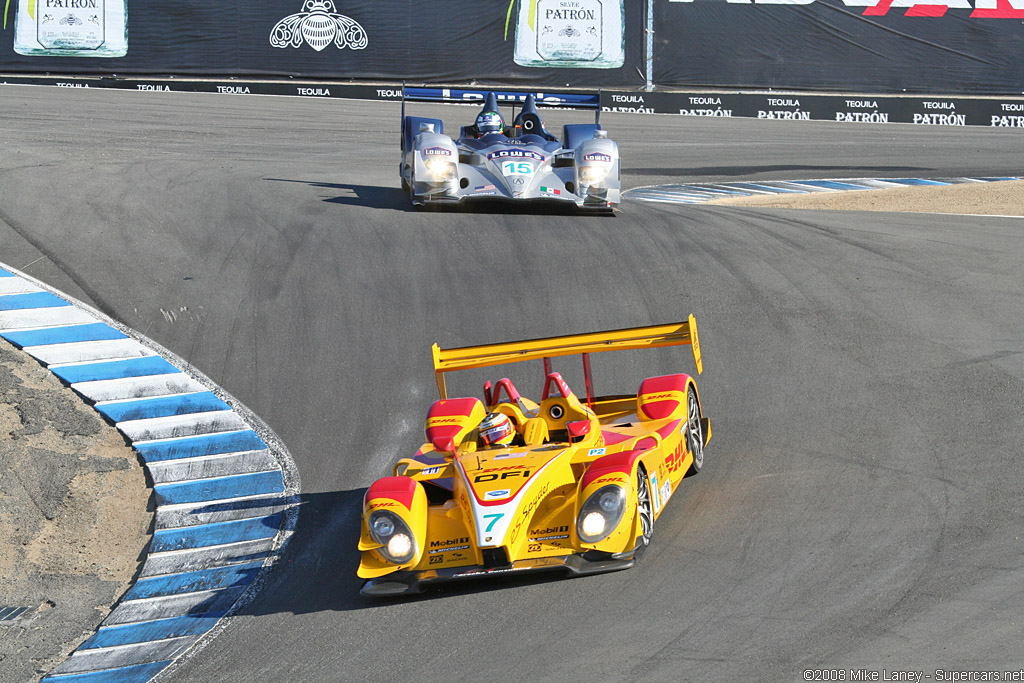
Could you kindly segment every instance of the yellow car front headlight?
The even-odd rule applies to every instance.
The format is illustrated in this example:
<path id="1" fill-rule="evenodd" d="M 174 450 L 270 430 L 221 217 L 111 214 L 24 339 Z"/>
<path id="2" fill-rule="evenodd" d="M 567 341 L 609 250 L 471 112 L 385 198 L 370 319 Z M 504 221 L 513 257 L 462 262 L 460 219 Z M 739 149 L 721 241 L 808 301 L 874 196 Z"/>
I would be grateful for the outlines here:
<path id="1" fill-rule="evenodd" d="M 577 532 L 580 539 L 587 543 L 597 543 L 610 535 L 622 519 L 625 509 L 626 493 L 622 486 L 613 484 L 602 487 L 587 498 L 580 510 L 577 525 Z"/>
<path id="2" fill-rule="evenodd" d="M 382 545 L 376 550 L 387 560 L 396 564 L 404 564 L 408 562 L 415 556 L 416 548 L 412 533 L 405 521 L 390 511 L 384 510 L 377 510 L 372 513 L 368 521 L 368 526 L 370 534 L 376 542 Z"/>

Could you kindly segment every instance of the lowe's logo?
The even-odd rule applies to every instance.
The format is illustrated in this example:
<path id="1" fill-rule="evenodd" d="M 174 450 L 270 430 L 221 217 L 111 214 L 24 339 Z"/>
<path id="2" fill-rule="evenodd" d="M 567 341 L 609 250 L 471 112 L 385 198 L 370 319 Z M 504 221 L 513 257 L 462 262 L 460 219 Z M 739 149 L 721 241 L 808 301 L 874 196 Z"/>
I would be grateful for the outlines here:
<path id="1" fill-rule="evenodd" d="M 543 161 L 545 160 L 545 156 L 529 150 L 513 149 L 504 149 L 488 154 L 487 159 L 516 158 L 528 158 Z"/>
<path id="2" fill-rule="evenodd" d="M 423 150 L 423 154 L 426 156 L 451 156 L 451 152 L 447 149 L 442 147 L 431 147 Z"/>
<path id="3" fill-rule="evenodd" d="M 609 163 L 613 160 L 610 155 L 602 153 L 592 153 L 584 156 L 584 161 L 595 161 Z"/>
<path id="4" fill-rule="evenodd" d="M 442 100 L 460 100 L 470 102 L 482 102 L 485 98 L 484 92 L 444 89 L 440 89 Z M 534 94 L 536 101 L 548 105 L 558 105 L 567 103 L 567 98 L 557 95 L 538 92 Z M 528 93 L 495 92 L 496 99 L 500 102 L 515 103 L 525 102 Z"/>

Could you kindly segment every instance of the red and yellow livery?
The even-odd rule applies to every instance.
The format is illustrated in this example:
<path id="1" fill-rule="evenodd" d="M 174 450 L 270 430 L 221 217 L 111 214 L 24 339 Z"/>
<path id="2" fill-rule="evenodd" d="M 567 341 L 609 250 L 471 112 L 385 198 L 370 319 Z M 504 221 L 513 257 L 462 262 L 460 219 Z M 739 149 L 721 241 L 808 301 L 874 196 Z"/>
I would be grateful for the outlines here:
<path id="1" fill-rule="evenodd" d="M 699 471 L 712 429 L 703 414 L 694 378 L 682 373 L 644 379 L 636 395 L 594 396 L 588 354 L 617 349 L 639 349 L 690 344 L 698 375 L 702 364 L 695 320 L 692 316 L 680 323 L 451 349 L 432 348 L 440 398 L 427 410 L 426 441 L 414 456 L 398 461 L 393 474 L 370 485 L 364 498 L 359 549 L 362 553 L 358 574 L 367 580 L 361 592 L 370 595 L 392 595 L 422 590 L 426 584 L 507 572 L 556 569 L 582 574 L 629 568 L 650 541 L 654 523 L 685 475 Z M 539 403 L 521 396 L 508 378 L 484 385 L 484 398 L 448 398 L 444 373 L 461 369 L 486 367 L 535 359 L 544 360 L 545 383 Z M 478 437 L 477 426 L 491 412 L 505 413 L 515 426 L 516 436 L 508 446 L 486 447 Z M 560 374 L 551 370 L 551 357 L 581 354 L 586 387 L 585 399 L 576 396 Z"/>

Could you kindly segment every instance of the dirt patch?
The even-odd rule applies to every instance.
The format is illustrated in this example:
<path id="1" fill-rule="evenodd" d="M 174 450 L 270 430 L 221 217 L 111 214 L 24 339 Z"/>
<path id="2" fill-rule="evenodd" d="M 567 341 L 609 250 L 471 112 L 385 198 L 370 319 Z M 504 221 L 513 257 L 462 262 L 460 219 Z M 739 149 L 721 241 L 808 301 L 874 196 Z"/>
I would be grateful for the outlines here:
<path id="1" fill-rule="evenodd" d="M 136 576 L 144 558 L 152 523 L 151 492 L 136 454 L 117 431 L 31 357 L 0 339 L 0 576 L 0 607 L 29 607 L 17 620 L 0 622 L 0 683 L 35 681 L 65 659 L 82 642 L 92 634 Z"/>
<path id="2" fill-rule="evenodd" d="M 1024 180 L 981 183 L 968 183 L 945 186 L 931 186 L 873 190 L 840 191 L 793 195 L 762 195 L 715 200 L 708 203 L 717 204 L 779 208 L 898 212 L 922 212 L 991 215 L 1024 216 Z"/>

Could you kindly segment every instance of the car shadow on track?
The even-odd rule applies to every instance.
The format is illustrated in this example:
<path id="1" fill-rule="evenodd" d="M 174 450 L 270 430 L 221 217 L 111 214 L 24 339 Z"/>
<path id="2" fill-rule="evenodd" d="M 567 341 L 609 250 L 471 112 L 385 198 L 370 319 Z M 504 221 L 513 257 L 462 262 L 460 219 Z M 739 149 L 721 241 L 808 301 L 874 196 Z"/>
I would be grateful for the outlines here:
<path id="1" fill-rule="evenodd" d="M 446 204 L 442 203 L 420 207 L 410 207 L 412 211 L 429 212 L 447 212 L 477 214 L 504 214 L 519 215 L 564 216 L 612 217 L 616 214 L 611 209 L 593 210 L 584 211 L 579 209 L 573 203 L 552 203 L 546 200 L 483 200 L 477 199 L 469 203 L 453 204 Z"/>
<path id="2" fill-rule="evenodd" d="M 358 206 L 380 209 L 390 209 L 407 212 L 425 212 L 529 215 L 584 215 L 572 204 L 553 204 L 549 201 L 515 200 L 498 201 L 476 200 L 471 203 L 451 204 L 443 203 L 422 207 L 412 206 L 405 191 L 398 187 L 390 187 L 337 183 L 329 183 L 276 178 L 264 178 L 269 181 L 307 184 L 308 186 L 342 191 L 338 196 L 323 198 L 324 202 L 349 206 Z M 591 211 L 585 214 L 591 216 L 614 216 L 613 211 Z"/>
<path id="3" fill-rule="evenodd" d="M 501 590 L 566 579 L 564 573 L 547 572 L 515 577 L 485 578 L 446 584 L 428 588 L 424 593 L 382 598 L 369 598 L 359 593 L 363 581 L 356 574 L 360 558 L 357 548 L 362 502 L 366 488 L 346 491 L 301 494 L 298 498 L 299 509 L 298 524 L 281 557 L 270 571 L 260 592 L 238 610 L 237 615 L 261 616 L 279 613 L 305 614 L 326 611 L 350 611 L 379 608 L 410 601 L 439 600 L 472 594 Z"/>
<path id="4" fill-rule="evenodd" d="M 406 193 L 397 187 L 388 187 L 340 183 L 331 183 L 278 178 L 264 178 L 268 181 L 305 184 L 311 187 L 323 188 L 340 191 L 339 195 L 324 198 L 323 201 L 329 203 L 380 209 L 392 209 L 402 211 L 407 211 L 411 209 Z"/>

